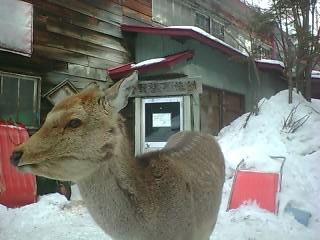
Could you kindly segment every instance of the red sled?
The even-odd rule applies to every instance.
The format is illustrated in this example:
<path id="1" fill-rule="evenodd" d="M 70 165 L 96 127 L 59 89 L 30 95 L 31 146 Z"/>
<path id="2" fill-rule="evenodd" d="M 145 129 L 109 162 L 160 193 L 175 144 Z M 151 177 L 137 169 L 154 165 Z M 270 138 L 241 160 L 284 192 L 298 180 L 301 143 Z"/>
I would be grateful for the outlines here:
<path id="1" fill-rule="evenodd" d="M 243 170 L 239 167 L 244 163 L 241 161 L 236 170 L 234 178 L 230 196 L 227 210 L 239 208 L 240 206 L 249 202 L 254 202 L 261 208 L 269 211 L 275 214 L 278 214 L 278 208 L 279 204 L 278 195 L 281 189 L 282 173 L 283 165 L 285 161 L 285 157 L 271 157 L 274 158 L 279 158 L 283 159 L 280 170 L 279 172 L 263 172 L 252 170 Z"/>

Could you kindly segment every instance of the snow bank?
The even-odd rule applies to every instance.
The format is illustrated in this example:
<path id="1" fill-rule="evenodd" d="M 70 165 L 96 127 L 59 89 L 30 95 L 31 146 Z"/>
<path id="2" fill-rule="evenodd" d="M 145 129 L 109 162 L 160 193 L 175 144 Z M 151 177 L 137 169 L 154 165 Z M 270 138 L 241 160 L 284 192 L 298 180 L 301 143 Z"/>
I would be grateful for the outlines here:
<path id="1" fill-rule="evenodd" d="M 99 228 L 98 228 L 81 201 L 74 201 L 68 202 L 65 197 L 59 194 L 52 194 L 41 197 L 38 203 L 29 205 L 18 209 L 8 209 L 0 204 L 0 240 L 25 240 L 29 239 L 38 240 L 91 240 L 112 240 Z"/>
<path id="2" fill-rule="evenodd" d="M 294 101 L 292 105 L 287 104 L 287 91 L 283 91 L 268 100 L 261 100 L 260 115 L 251 117 L 246 128 L 242 128 L 248 115 L 245 114 L 223 129 L 218 137 L 220 144 L 225 155 L 227 171 L 223 194 L 223 199 L 216 227 L 210 240 L 268 240 L 272 239 L 297 240 L 314 240 L 319 239 L 320 229 L 320 210 L 319 206 L 320 196 L 320 136 L 319 132 L 320 118 L 320 100 L 315 100 L 311 103 L 306 102 L 301 96 L 294 94 Z M 28 239 L 39 240 L 111 240 L 96 226 L 77 193 L 70 203 L 58 194 L 54 194 L 42 197 L 38 203 L 16 209 L 7 209 L 0 205 L 0 240 L 24 240 Z M 278 217 L 253 205 L 243 206 L 238 209 L 226 211 L 232 183 L 232 178 L 237 164 L 244 158 L 247 167 L 265 171 L 279 171 L 281 161 L 270 158 L 270 156 L 285 156 L 286 160 L 283 171 L 282 190 L 280 197 L 280 207 Z M 288 133 L 282 130 L 283 121 L 287 118 L 292 108 L 298 104 L 295 119 L 310 115 L 306 123 L 294 133 Z M 308 228 L 298 222 L 290 215 L 283 211 L 288 202 L 296 207 L 310 212 L 312 216 Z"/>
<path id="3" fill-rule="evenodd" d="M 224 188 L 224 195 L 217 226 L 211 239 L 270 239 L 270 233 L 273 239 L 319 239 L 320 230 L 320 209 L 319 205 L 320 195 L 320 136 L 319 132 L 320 116 L 320 101 L 314 100 L 311 104 L 294 92 L 294 101 L 292 105 L 287 104 L 288 92 L 282 91 L 268 100 L 264 99 L 260 101 L 261 108 L 258 116 L 252 116 L 249 120 L 247 127 L 243 129 L 248 113 L 243 115 L 221 131 L 218 138 L 226 159 L 226 182 Z M 253 206 L 246 206 L 226 212 L 234 171 L 239 162 L 244 159 L 247 167 L 263 171 L 274 171 L 279 172 L 281 163 L 279 160 L 272 159 L 271 156 L 284 156 L 286 160 L 283 170 L 282 189 L 280 195 L 279 217 Z M 290 215 L 284 212 L 284 208 L 289 202 L 301 209 L 310 212 L 312 216 L 309 226 L 305 227 L 299 223 Z M 299 119 L 308 115 L 309 119 L 294 133 L 287 133 L 288 131 L 282 129 L 284 121 L 288 116 L 292 108 L 298 105 L 294 119 Z"/>

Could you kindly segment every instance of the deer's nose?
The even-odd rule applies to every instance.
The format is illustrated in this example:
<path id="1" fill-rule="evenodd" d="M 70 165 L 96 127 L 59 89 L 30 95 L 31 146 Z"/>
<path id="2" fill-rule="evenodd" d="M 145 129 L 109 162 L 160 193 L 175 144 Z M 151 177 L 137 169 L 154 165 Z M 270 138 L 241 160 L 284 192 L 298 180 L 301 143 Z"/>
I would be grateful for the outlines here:
<path id="1" fill-rule="evenodd" d="M 18 166 L 18 165 L 23 154 L 23 152 L 21 151 L 14 151 L 11 156 L 10 158 L 12 165 L 17 166 Z"/>

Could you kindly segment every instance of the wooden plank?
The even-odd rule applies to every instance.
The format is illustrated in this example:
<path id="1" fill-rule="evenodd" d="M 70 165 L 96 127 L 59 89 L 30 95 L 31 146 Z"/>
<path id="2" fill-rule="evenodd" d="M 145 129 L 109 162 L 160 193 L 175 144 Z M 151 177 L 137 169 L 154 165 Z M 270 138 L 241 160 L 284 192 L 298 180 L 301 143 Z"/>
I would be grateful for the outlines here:
<path id="1" fill-rule="evenodd" d="M 53 3 L 71 10 L 76 11 L 82 14 L 99 19 L 105 22 L 118 25 L 122 22 L 122 17 L 118 15 L 112 13 L 92 6 L 92 4 L 87 4 L 81 1 L 73 0 L 67 0 L 69 1 L 61 0 L 47 0 L 51 3 Z"/>
<path id="2" fill-rule="evenodd" d="M 110 48 L 122 52 L 127 53 L 127 51 L 122 45 L 119 39 L 103 34 L 90 30 L 86 29 L 70 24 L 59 21 L 56 19 L 50 16 L 51 17 L 47 17 L 45 25 L 46 30 L 50 32 L 59 34 L 77 39 L 91 43 Z M 39 20 L 40 21 L 41 16 L 36 16 L 35 21 Z"/>
<path id="3" fill-rule="evenodd" d="M 49 72 L 45 74 L 44 77 L 46 84 L 49 84 L 54 86 L 58 84 L 67 79 L 78 89 L 82 89 L 86 87 L 89 84 L 93 82 L 98 82 L 94 79 L 90 79 L 77 76 L 74 76 L 62 73 L 54 72 Z M 107 84 L 107 82 L 105 81 L 99 81 L 101 85 Z"/>
<path id="4" fill-rule="evenodd" d="M 124 6 L 123 9 L 124 16 L 126 16 L 130 18 L 132 18 L 139 21 L 143 23 L 148 23 L 146 24 L 152 25 L 152 18 L 149 16 L 145 15 L 141 13 L 139 13 L 131 9 Z M 127 18 L 123 20 L 126 21 L 129 19 Z M 131 23 L 129 22 L 123 22 L 126 23 Z"/>
<path id="5" fill-rule="evenodd" d="M 69 63 L 79 64 L 79 65 L 92 67 L 100 69 L 106 69 L 110 67 L 118 65 L 118 63 L 102 59 L 91 57 L 89 57 L 86 55 L 62 49 L 39 45 L 34 44 L 34 53 L 36 56 L 40 56 L 45 58 L 57 60 Z"/>
<path id="6" fill-rule="evenodd" d="M 106 81 L 106 70 L 104 69 L 98 69 L 90 67 L 83 66 L 76 64 L 68 63 L 68 67 L 67 71 L 57 71 L 55 72 L 61 73 L 72 76 L 80 77 L 90 79 L 102 81 Z"/>
<path id="7" fill-rule="evenodd" d="M 122 5 L 121 1 L 116 2 L 108 0 L 82 0 L 82 2 L 87 3 L 85 4 L 91 5 L 114 14 L 119 16 L 122 17 Z M 122 22 L 121 20 L 120 23 Z"/>
<path id="8" fill-rule="evenodd" d="M 150 5 L 149 6 L 144 4 L 145 3 L 141 1 L 131 0 L 124 0 L 123 2 L 123 6 L 124 6 L 144 15 L 151 17 L 152 17 L 152 9 Z"/>
<path id="9" fill-rule="evenodd" d="M 65 71 L 67 68 L 67 64 L 63 62 L 49 59 L 38 56 L 34 54 L 29 58 L 22 56 L 6 52 L 0 52 L 0 64 L 2 67 L 7 66 L 13 66 L 17 68 L 24 69 L 28 71 L 32 71 L 40 73 L 47 71 L 51 71 L 56 70 Z"/>
<path id="10" fill-rule="evenodd" d="M 135 89 L 131 95 L 135 97 L 156 96 L 164 96 L 183 95 L 187 95 L 198 94 L 202 92 L 202 85 L 199 79 L 193 78 L 180 78 L 182 79 L 166 80 L 155 80 L 141 81 Z"/>
<path id="11" fill-rule="evenodd" d="M 200 110 L 201 119 L 200 117 L 201 123 L 200 121 L 201 127 L 201 132 L 211 133 L 212 134 L 217 135 L 220 129 L 221 125 L 220 101 L 221 91 L 215 89 L 210 87 L 203 87 L 203 92 L 200 96 L 200 100 L 201 112 Z"/>
<path id="12" fill-rule="evenodd" d="M 60 20 L 59 21 L 67 23 L 95 31 L 112 36 L 119 38 L 122 38 L 122 34 L 120 29 L 120 25 L 116 25 L 104 22 L 94 17 L 87 16 L 60 6 L 37 0 L 32 0 L 36 2 L 34 6 L 34 16 L 41 16 L 44 20 L 50 16 Z"/>
<path id="13" fill-rule="evenodd" d="M 120 52 L 116 50 L 100 46 L 83 41 L 68 37 L 48 32 L 39 31 L 34 29 L 34 43 L 38 45 L 49 46 L 62 49 L 68 50 L 74 52 L 79 53 L 90 56 L 108 60 L 108 61 L 112 61 L 116 63 L 121 64 L 126 62 L 128 58 L 126 53 Z"/>
<path id="14" fill-rule="evenodd" d="M 34 49 L 34 55 L 49 59 L 52 59 L 62 61 L 68 63 L 73 63 L 85 66 L 89 66 L 89 64 L 87 56 L 82 54 L 72 52 L 47 46 L 39 45 L 35 44 L 33 45 Z"/>
<path id="15" fill-rule="evenodd" d="M 145 5 L 149 7 L 150 8 L 152 8 L 152 0 L 136 0 L 137 2 L 141 2 L 140 3 Z"/>

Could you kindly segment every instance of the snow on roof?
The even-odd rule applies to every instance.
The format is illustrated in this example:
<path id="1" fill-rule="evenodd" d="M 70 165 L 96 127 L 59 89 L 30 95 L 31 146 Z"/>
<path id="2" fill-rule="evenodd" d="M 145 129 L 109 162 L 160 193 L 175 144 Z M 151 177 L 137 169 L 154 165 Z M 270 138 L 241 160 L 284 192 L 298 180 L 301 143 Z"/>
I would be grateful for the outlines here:
<path id="1" fill-rule="evenodd" d="M 270 64 L 279 65 L 283 68 L 285 67 L 283 62 L 278 60 L 268 59 L 259 59 L 261 60 L 256 60 L 256 62 L 261 63 L 265 63 Z"/>
<path id="2" fill-rule="evenodd" d="M 319 78 L 320 80 L 320 71 L 314 70 L 312 70 L 312 76 L 311 74 L 312 78 Z"/>
<path id="3" fill-rule="evenodd" d="M 136 64 L 131 64 L 131 67 L 134 68 L 140 67 L 143 66 L 150 65 L 152 64 L 161 62 L 165 60 L 165 58 L 153 58 L 155 59 L 150 59 L 140 62 Z"/>
<path id="4" fill-rule="evenodd" d="M 164 28 L 184 29 L 191 30 L 200 34 L 206 37 L 227 47 L 230 48 L 244 56 L 248 56 L 248 54 L 240 51 L 240 50 L 233 47 L 222 40 L 218 39 L 220 38 L 215 37 L 202 29 L 198 27 L 192 26 L 169 26 Z"/>

